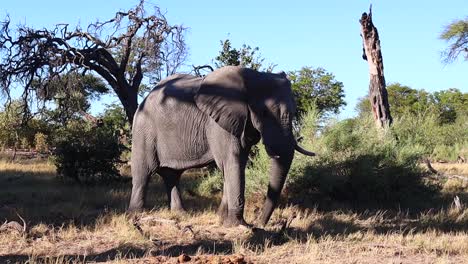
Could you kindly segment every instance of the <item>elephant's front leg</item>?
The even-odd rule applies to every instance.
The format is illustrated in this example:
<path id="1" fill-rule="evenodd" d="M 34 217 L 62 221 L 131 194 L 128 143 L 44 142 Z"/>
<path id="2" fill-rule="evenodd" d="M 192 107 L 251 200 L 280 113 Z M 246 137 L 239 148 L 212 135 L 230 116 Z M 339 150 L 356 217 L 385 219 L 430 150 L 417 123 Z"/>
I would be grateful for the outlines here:
<path id="1" fill-rule="evenodd" d="M 223 226 L 229 226 L 248 225 L 245 221 L 243 216 L 244 212 L 245 198 L 244 196 L 245 192 L 245 170 L 247 159 L 247 154 L 242 153 L 239 155 L 232 155 L 223 166 L 224 177 L 225 183 L 225 194 L 222 196 L 226 196 L 227 206 L 227 214 L 223 220 Z"/>
<path id="2" fill-rule="evenodd" d="M 227 217 L 228 213 L 228 208 L 227 195 L 227 191 L 226 182 L 224 179 L 223 188 L 222 199 L 217 212 L 218 215 L 220 220 L 220 224 L 223 224 L 224 220 Z"/>

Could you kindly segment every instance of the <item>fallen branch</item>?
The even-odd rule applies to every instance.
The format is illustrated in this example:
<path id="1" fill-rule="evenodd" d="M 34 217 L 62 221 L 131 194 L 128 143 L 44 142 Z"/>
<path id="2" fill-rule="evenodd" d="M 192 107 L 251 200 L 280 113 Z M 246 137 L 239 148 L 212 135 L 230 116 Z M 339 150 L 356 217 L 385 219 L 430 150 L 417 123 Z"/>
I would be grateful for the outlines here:
<path id="1" fill-rule="evenodd" d="M 425 161 L 424 162 L 431 173 L 432 173 L 439 177 L 442 177 L 450 179 L 460 179 L 464 181 L 468 181 L 468 177 L 466 176 L 459 175 L 455 175 L 445 174 L 440 172 L 433 168 L 431 164 L 429 159 L 427 158 L 423 160 Z"/>
<path id="2" fill-rule="evenodd" d="M 431 172 L 438 175 L 441 174 L 438 171 L 433 168 L 431 164 L 429 159 L 427 157 L 425 160 L 424 158 L 424 162 L 429 170 Z"/>
<path id="3" fill-rule="evenodd" d="M 26 221 L 22 218 L 20 214 L 16 212 L 17 215 L 20 219 L 22 221 L 23 225 L 20 224 L 16 221 L 12 221 L 8 222 L 7 219 L 0 227 L 0 231 L 10 230 L 14 230 L 19 232 L 21 234 L 27 234 L 27 228 Z"/>

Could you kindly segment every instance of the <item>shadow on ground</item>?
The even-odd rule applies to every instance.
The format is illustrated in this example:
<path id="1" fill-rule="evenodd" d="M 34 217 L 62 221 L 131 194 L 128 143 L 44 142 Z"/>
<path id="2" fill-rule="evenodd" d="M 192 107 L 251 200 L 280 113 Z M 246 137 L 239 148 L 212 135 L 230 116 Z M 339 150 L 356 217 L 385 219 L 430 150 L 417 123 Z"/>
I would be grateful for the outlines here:
<path id="1" fill-rule="evenodd" d="M 35 225 L 41 223 L 58 227 L 71 223 L 78 226 L 93 226 L 98 218 L 110 212 L 119 213 L 125 213 L 130 198 L 131 190 L 131 182 L 129 178 L 119 181 L 107 183 L 97 183 L 90 185 L 84 185 L 56 177 L 54 173 L 48 172 L 21 172 L 17 170 L 1 170 L 0 175 L 0 185 L 2 189 L 0 193 L 0 221 L 19 221 L 17 214 L 21 215 L 26 221 L 28 225 Z M 216 207 L 219 202 L 218 196 L 210 197 L 205 197 L 197 195 L 188 189 L 184 190 L 184 186 L 195 186 L 198 180 L 194 177 L 182 177 L 183 183 L 182 187 L 184 201 L 187 208 L 194 212 L 203 211 Z M 159 208 L 167 206 L 168 202 L 164 188 L 159 176 L 154 174 L 149 185 L 147 200 L 147 208 Z"/>
<path id="2" fill-rule="evenodd" d="M 404 234 L 433 230 L 444 232 L 468 231 L 468 218 L 458 219 L 450 216 L 449 210 L 450 202 L 435 195 L 424 202 L 434 205 L 430 211 L 427 207 L 399 208 L 399 203 L 392 203 L 381 206 L 359 202 L 360 203 L 331 198 L 316 189 L 311 188 L 309 192 L 295 193 L 293 189 L 286 190 L 287 198 L 283 198 L 280 206 L 285 207 L 293 205 L 299 214 L 308 211 L 314 211 L 317 216 L 308 225 L 297 227 L 291 224 L 295 219 L 290 220 L 280 217 L 271 220 L 268 229 L 253 229 L 250 235 L 242 242 L 244 246 L 257 251 L 263 250 L 266 245 L 282 245 L 293 240 L 303 242 L 311 238 L 318 239 L 325 236 L 342 237 L 358 232 L 373 232 L 377 234 L 397 233 Z M 14 170 L 0 171 L 0 220 L 17 220 L 16 212 L 25 218 L 29 226 L 41 223 L 58 227 L 70 222 L 80 227 L 93 226 L 101 216 L 109 212 L 124 213 L 128 202 L 131 190 L 131 183 L 127 181 L 89 186 L 84 186 L 58 179 L 53 174 L 38 172 L 20 173 Z M 125 258 L 141 258 L 147 256 L 177 256 L 181 254 L 195 255 L 200 252 L 212 254 L 231 254 L 235 252 L 238 241 L 215 238 L 211 239 L 200 239 L 188 243 L 168 244 L 158 241 L 148 248 L 141 248 L 128 245 L 122 245 L 97 254 L 87 255 L 86 261 L 104 261 Z M 204 197 L 186 189 L 197 185 L 200 180 L 195 177 L 182 177 L 183 189 L 186 206 L 193 212 L 212 210 L 219 204 L 219 195 Z M 164 207 L 168 203 L 159 176 L 154 176 L 149 187 L 148 206 Z M 13 262 L 27 262 L 32 256 L 11 254 L 0 256 L 0 263 Z M 65 262 L 72 261 L 83 261 L 85 257 L 81 255 L 67 255 L 58 257 Z M 251 196 L 247 204 L 252 208 L 261 206 L 263 200 Z M 427 194 L 435 194 L 423 189 L 421 198 L 428 198 Z M 335 217 L 339 215 L 350 215 L 352 219 Z M 365 219 L 375 219 L 370 222 Z M 42 261 L 38 256 L 38 263 Z"/>
<path id="3" fill-rule="evenodd" d="M 0 256 L 0 263 L 23 263 L 27 262 L 36 263 L 56 263 L 95 262 L 103 262 L 111 260 L 126 258 L 141 258 L 146 256 L 146 250 L 140 248 L 129 246 L 122 246 L 115 248 L 111 249 L 98 254 L 84 255 L 64 255 L 57 257 L 47 257 L 37 256 L 35 257 L 23 255 L 8 255 Z"/>

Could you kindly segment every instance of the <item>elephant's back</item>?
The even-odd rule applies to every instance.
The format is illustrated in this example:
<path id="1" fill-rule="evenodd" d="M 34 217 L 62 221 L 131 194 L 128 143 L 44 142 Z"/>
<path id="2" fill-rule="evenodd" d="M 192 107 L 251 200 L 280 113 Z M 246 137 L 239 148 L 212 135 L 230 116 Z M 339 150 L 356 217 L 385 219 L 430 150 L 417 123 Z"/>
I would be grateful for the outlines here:
<path id="1" fill-rule="evenodd" d="M 193 101 L 194 94 L 200 86 L 202 78 L 191 75 L 185 74 L 175 74 L 163 80 L 155 87 L 151 93 L 155 93 L 161 101 L 172 98 L 176 99 L 179 101 Z"/>
<path id="2" fill-rule="evenodd" d="M 164 79 L 155 86 L 141 103 L 138 108 L 136 115 L 144 115 L 144 113 L 149 113 L 154 114 L 155 112 L 166 111 L 170 111 L 176 108 L 180 108 L 184 104 L 194 104 L 194 95 L 202 80 L 202 78 L 186 74 L 175 74 Z"/>
<path id="3" fill-rule="evenodd" d="M 208 117 L 196 107 L 193 97 L 201 82 L 201 78 L 188 75 L 175 75 L 160 82 L 150 93 L 141 104 L 136 116 L 133 130 L 135 134 L 143 134 L 147 141 L 154 142 L 151 144 L 156 146 L 156 150 L 160 165 L 175 168 L 189 167 L 202 157 L 207 155 L 207 147 L 205 129 L 208 119 Z"/>

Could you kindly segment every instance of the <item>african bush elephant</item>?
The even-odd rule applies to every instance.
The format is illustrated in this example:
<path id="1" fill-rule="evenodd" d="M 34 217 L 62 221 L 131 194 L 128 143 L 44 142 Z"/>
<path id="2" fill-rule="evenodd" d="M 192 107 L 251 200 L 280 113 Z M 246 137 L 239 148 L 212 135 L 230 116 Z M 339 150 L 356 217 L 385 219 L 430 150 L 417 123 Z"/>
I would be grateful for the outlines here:
<path id="1" fill-rule="evenodd" d="M 290 83 L 284 72 L 278 74 L 258 72 L 254 70 L 235 66 L 228 66 L 216 70 L 203 78 L 184 74 L 177 74 L 164 79 L 154 88 L 140 105 L 135 115 L 132 130 L 133 135 L 131 165 L 133 188 L 129 207 L 130 211 L 143 209 L 150 174 L 157 173 L 162 177 L 166 187 L 171 210 L 184 210 L 180 196 L 179 181 L 182 172 L 187 169 L 205 166 L 214 162 L 224 174 L 224 184 L 222 200 L 218 212 L 225 226 L 247 225 L 243 217 L 244 205 L 245 169 L 251 147 L 261 139 L 271 160 L 268 190 L 260 221 L 262 225 L 266 224 L 276 206 L 296 149 L 303 154 L 312 156 L 315 154 L 300 147 L 293 136 L 292 129 L 292 121 L 295 111 L 295 106 Z"/>

